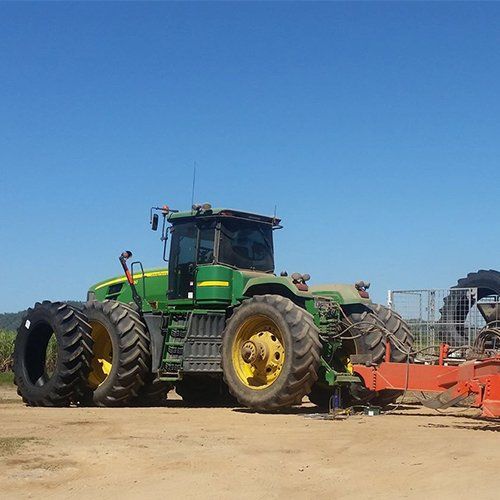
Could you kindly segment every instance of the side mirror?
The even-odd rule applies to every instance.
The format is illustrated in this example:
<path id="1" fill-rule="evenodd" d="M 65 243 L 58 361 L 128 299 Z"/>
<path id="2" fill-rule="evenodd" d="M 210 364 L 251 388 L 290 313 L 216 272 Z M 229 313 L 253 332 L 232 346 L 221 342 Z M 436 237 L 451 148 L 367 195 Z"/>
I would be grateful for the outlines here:
<path id="1" fill-rule="evenodd" d="M 158 228 L 159 217 L 157 213 L 153 214 L 151 221 L 151 229 L 154 231 L 156 231 Z"/>

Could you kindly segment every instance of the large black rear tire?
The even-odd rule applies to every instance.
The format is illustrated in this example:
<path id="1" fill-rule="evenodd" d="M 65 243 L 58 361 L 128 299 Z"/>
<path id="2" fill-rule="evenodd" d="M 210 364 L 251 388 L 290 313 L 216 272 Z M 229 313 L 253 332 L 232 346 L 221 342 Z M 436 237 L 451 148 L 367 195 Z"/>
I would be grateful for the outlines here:
<path id="1" fill-rule="evenodd" d="M 380 363 L 384 358 L 386 350 L 386 339 L 377 316 L 367 305 L 361 304 L 345 305 L 343 309 L 347 318 L 344 323 L 344 327 L 349 329 L 342 335 L 353 339 L 343 339 L 343 351 L 348 354 L 370 355 L 373 363 Z"/>
<path id="2" fill-rule="evenodd" d="M 385 357 L 387 342 L 391 342 L 391 361 L 398 362 L 406 362 L 413 345 L 414 337 L 409 327 L 397 313 L 380 304 L 372 304 L 368 306 L 362 305 L 346 306 L 345 310 L 347 317 L 346 326 L 355 325 L 346 332 L 345 337 L 352 336 L 352 340 L 343 341 L 343 350 L 346 355 L 353 354 L 370 355 L 372 362 L 377 364 L 383 361 Z M 358 384 L 352 384 L 349 392 L 343 391 L 343 401 L 344 405 L 360 404 L 369 402 L 383 407 L 395 401 L 403 392 L 388 390 L 375 393 L 366 389 Z M 327 408 L 334 389 L 320 384 L 315 384 L 309 396 L 311 402 L 322 408 Z M 410 361 L 414 357 L 410 355 Z"/>
<path id="3" fill-rule="evenodd" d="M 367 362 L 378 363 L 384 359 L 386 348 L 386 339 L 376 314 L 366 304 L 350 304 L 342 307 L 345 317 L 342 328 L 346 329 L 343 335 L 341 357 L 348 357 L 354 354 L 367 356 Z M 327 409 L 334 391 L 333 387 L 327 386 L 316 382 L 308 396 L 312 403 L 323 409 Z M 352 404 L 365 402 L 375 396 L 359 384 L 354 384 L 352 392 L 343 391 L 343 405 L 348 406 Z"/>
<path id="4" fill-rule="evenodd" d="M 385 306 L 378 304 L 372 304 L 371 308 L 385 330 L 384 334 L 386 338 L 386 342 L 389 341 L 391 345 L 391 361 L 396 362 L 406 362 L 409 356 L 411 361 L 413 357 L 412 351 L 414 340 L 414 335 L 406 322 L 401 317 L 398 313 Z"/>
<path id="5" fill-rule="evenodd" d="M 277 295 L 261 295 L 245 300 L 234 312 L 228 321 L 223 335 L 222 362 L 224 377 L 230 392 L 242 405 L 259 410 L 272 410 L 291 406 L 298 403 L 310 390 L 316 380 L 320 359 L 321 344 L 319 340 L 319 333 L 311 315 L 287 298 Z M 245 346 L 249 346 L 247 353 L 252 362 L 247 362 L 243 354 Z M 252 342 L 256 348 L 256 355 L 252 354 Z M 258 338 L 264 339 L 261 343 Z"/>
<path id="6" fill-rule="evenodd" d="M 414 357 L 412 353 L 414 339 L 414 335 L 409 327 L 399 314 L 385 306 L 378 304 L 373 304 L 371 307 L 386 331 L 385 334 L 387 340 L 391 346 L 391 361 L 400 363 L 407 362 L 412 362 Z M 403 393 L 403 391 L 393 390 L 386 390 L 378 391 L 374 397 L 369 400 L 371 404 L 379 406 L 383 408 L 394 403 Z"/>
<path id="7" fill-rule="evenodd" d="M 90 326 L 77 310 L 65 303 L 44 301 L 29 309 L 20 326 L 16 337 L 14 353 L 14 380 L 19 394 L 25 403 L 31 406 L 68 406 L 73 402 L 80 401 L 85 390 L 87 376 L 89 372 L 92 348 L 92 339 L 90 333 Z M 53 335 L 57 344 L 57 357 L 52 375 L 48 373 L 47 362 L 47 348 Z"/>
<path id="8" fill-rule="evenodd" d="M 84 312 L 92 328 L 92 334 L 94 342 L 94 350 L 89 381 L 88 402 L 100 406 L 125 406 L 137 397 L 149 376 L 150 368 L 149 336 L 145 325 L 136 311 L 122 303 L 106 299 L 104 302 L 92 301 L 87 302 L 84 307 Z"/>

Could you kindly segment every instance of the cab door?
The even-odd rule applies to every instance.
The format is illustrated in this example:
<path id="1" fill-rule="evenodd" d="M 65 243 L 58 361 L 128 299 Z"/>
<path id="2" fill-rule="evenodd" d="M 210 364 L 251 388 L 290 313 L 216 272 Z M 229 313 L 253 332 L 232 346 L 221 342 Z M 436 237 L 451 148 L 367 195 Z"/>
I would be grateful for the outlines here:
<path id="1" fill-rule="evenodd" d="M 175 224 L 171 230 L 172 235 L 170 251 L 169 266 L 168 291 L 167 295 L 169 300 L 185 300 L 194 301 L 196 261 L 196 253 L 198 230 L 196 226 L 193 222 Z"/>

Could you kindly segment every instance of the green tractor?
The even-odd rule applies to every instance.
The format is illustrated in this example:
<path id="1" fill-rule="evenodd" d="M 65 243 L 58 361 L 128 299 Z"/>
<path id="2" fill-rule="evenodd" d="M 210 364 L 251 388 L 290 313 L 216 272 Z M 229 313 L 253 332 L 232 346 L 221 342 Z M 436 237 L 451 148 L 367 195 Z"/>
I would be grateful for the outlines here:
<path id="1" fill-rule="evenodd" d="M 213 208 L 206 204 L 185 212 L 174 211 L 165 206 L 152 208 L 150 224 L 156 231 L 162 217 L 163 256 L 169 267 L 144 271 L 141 262 L 126 263 L 133 253 L 125 252 L 119 257 L 125 274 L 96 284 L 90 288 L 83 311 L 62 303 L 41 302 L 29 311 L 18 333 L 15 354 L 15 380 L 21 395 L 28 404 L 58 406 L 74 403 L 104 406 L 149 405 L 159 404 L 174 387 L 187 403 L 198 404 L 236 403 L 259 410 L 274 410 L 300 404 L 306 394 L 315 405 L 326 406 L 342 399 L 345 405 L 368 400 L 385 405 L 400 395 L 395 391 L 373 393 L 364 388 L 352 368 L 352 363 L 380 363 L 389 349 L 394 362 L 409 359 L 413 338 L 408 327 L 396 313 L 370 301 L 366 284 L 308 286 L 309 275 L 275 273 L 273 231 L 281 227 L 279 219 L 235 210 Z M 54 372 L 48 375 L 45 365 L 45 350 L 52 335 L 58 343 L 58 358 Z M 167 238 L 171 242 L 167 260 Z"/>

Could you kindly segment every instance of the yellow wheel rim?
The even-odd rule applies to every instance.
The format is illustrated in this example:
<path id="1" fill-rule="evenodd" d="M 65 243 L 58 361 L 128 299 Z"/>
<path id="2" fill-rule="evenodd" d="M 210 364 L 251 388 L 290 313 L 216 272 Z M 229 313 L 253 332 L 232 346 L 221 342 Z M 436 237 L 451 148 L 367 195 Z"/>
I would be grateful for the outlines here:
<path id="1" fill-rule="evenodd" d="M 91 363 L 91 370 L 88 379 L 90 386 L 95 389 L 104 382 L 110 373 L 112 368 L 112 360 L 113 352 L 111 339 L 107 330 L 102 324 L 96 321 L 91 321 L 90 324 L 92 328 L 92 337 L 94 342 L 93 349 L 93 355 Z"/>
<path id="2" fill-rule="evenodd" d="M 281 373 L 285 362 L 285 348 L 283 336 L 275 322 L 264 316 L 259 315 L 247 319 L 236 332 L 232 346 L 232 362 L 237 375 L 243 384 L 251 389 L 260 390 L 268 388 L 277 380 Z"/>

